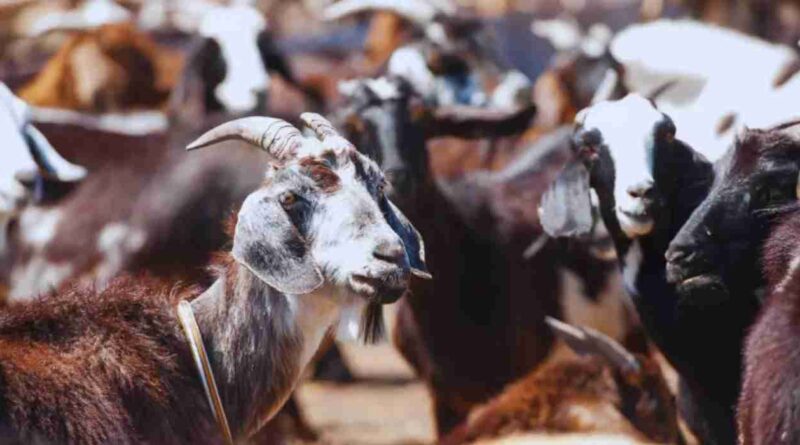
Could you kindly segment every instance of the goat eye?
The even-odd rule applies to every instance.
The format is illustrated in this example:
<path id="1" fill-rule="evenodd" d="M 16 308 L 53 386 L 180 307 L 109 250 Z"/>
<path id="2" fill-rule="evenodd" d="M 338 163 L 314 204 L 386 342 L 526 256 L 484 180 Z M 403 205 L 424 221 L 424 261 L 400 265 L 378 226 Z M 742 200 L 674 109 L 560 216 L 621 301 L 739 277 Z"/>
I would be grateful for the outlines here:
<path id="1" fill-rule="evenodd" d="M 296 194 L 287 191 L 282 193 L 279 197 L 279 201 L 281 205 L 285 208 L 290 207 L 297 202 L 297 198 Z"/>
<path id="2" fill-rule="evenodd" d="M 593 160 L 597 158 L 599 150 L 597 144 L 582 144 L 579 150 L 580 156 L 586 159 Z"/>
<path id="3" fill-rule="evenodd" d="M 385 195 L 385 190 L 386 186 L 385 183 L 380 183 L 379 185 L 378 183 L 376 190 L 378 197 L 382 197 L 381 198 Z"/>

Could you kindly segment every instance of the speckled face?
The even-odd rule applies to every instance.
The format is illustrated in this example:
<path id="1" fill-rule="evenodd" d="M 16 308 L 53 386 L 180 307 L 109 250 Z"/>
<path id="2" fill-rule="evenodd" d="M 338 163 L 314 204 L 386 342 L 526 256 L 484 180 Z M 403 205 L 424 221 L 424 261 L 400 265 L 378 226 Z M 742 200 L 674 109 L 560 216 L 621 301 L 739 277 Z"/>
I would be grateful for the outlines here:
<path id="1" fill-rule="evenodd" d="M 385 179 L 375 163 L 353 150 L 338 154 L 328 151 L 301 158 L 284 167 L 268 172 L 265 186 L 249 196 L 240 211 L 233 254 L 269 284 L 287 293 L 307 293 L 325 282 L 370 300 L 384 303 L 394 301 L 406 291 L 409 277 L 421 240 L 408 240 L 413 228 L 383 194 Z M 408 227 L 397 223 L 405 221 Z"/>

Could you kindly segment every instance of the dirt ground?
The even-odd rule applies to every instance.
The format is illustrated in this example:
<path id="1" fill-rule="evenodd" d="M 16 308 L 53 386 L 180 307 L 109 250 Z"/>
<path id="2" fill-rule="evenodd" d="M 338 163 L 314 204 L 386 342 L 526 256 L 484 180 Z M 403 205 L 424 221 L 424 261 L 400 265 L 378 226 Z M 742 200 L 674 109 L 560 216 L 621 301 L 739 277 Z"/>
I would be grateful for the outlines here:
<path id="1" fill-rule="evenodd" d="M 428 394 L 423 384 L 416 380 L 412 371 L 388 340 L 387 341 L 379 345 L 367 346 L 356 344 L 343 344 L 342 349 L 346 360 L 358 380 L 352 384 L 337 384 L 314 382 L 306 382 L 298 390 L 299 401 L 310 423 L 320 435 L 319 444 L 332 445 L 417 445 L 434 443 L 435 435 Z M 394 311 L 392 306 L 386 312 L 388 328 L 392 329 L 391 322 L 394 318 Z"/>

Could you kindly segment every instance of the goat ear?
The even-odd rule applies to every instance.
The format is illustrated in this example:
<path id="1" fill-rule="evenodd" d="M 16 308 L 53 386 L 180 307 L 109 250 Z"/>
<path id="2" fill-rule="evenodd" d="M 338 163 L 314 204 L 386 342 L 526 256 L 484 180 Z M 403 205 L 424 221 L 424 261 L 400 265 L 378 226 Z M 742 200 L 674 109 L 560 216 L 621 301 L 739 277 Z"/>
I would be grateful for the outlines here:
<path id="1" fill-rule="evenodd" d="M 275 200 L 258 191 L 248 196 L 239 212 L 234 237 L 232 254 L 237 261 L 244 265 L 260 279 L 279 291 L 289 294 L 306 294 L 318 288 L 323 282 L 322 274 L 314 263 L 305 240 L 290 219 L 288 215 Z"/>
<path id="2" fill-rule="evenodd" d="M 540 221 L 545 231 L 552 237 L 574 237 L 586 235 L 591 232 L 593 224 L 592 206 L 590 193 L 589 172 L 582 162 L 575 160 L 567 165 L 555 181 L 543 195 L 539 209 Z"/>
<path id="3" fill-rule="evenodd" d="M 405 248 L 407 258 L 413 274 L 422 278 L 430 279 L 431 276 L 427 269 L 425 261 L 425 252 L 424 243 L 419 233 L 416 229 L 401 211 L 390 201 L 384 198 L 381 205 L 383 211 L 388 223 L 401 239 Z"/>

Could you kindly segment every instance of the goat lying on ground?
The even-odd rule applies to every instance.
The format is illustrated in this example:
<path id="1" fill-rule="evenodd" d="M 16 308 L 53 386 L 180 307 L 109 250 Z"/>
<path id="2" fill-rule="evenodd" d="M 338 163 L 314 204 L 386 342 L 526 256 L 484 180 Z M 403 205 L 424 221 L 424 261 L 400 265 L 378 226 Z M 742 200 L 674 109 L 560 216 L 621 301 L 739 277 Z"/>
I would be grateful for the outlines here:
<path id="1" fill-rule="evenodd" d="M 708 329 L 708 318 L 700 325 L 686 325 L 693 311 L 677 288 L 666 280 L 665 253 L 671 240 L 708 192 L 713 178 L 712 166 L 703 156 L 675 137 L 676 127 L 669 117 L 656 109 L 651 102 L 638 95 L 630 95 L 619 101 L 599 103 L 578 113 L 573 139 L 576 154 L 543 198 L 540 211 L 544 229 L 553 236 L 576 236 L 589 231 L 593 225 L 590 188 L 598 195 L 601 216 L 613 239 L 626 286 L 646 331 L 682 377 L 681 410 L 694 431 L 707 443 L 729 444 L 735 440 L 732 406 L 735 402 L 735 382 L 738 377 L 738 346 L 730 344 L 728 325 Z"/>
<path id="2" fill-rule="evenodd" d="M 624 434 L 634 439 L 672 443 L 676 440 L 678 430 L 674 399 L 668 388 L 658 363 L 649 357 L 632 354 L 612 339 L 592 329 L 574 327 L 548 318 L 548 322 L 557 335 L 578 353 L 589 357 L 564 359 L 547 363 L 521 380 L 509 386 L 498 396 L 474 410 L 469 419 L 441 441 L 440 445 L 455 445 L 528 431 L 559 433 L 595 432 Z"/>
<path id="3" fill-rule="evenodd" d="M 410 273 L 425 274 L 422 241 L 412 226 L 383 195 L 384 179 L 376 165 L 361 155 L 320 116 L 307 114 L 301 117 L 321 140 L 305 138 L 286 122 L 268 118 L 250 118 L 223 124 L 189 146 L 194 149 L 237 137 L 265 149 L 272 160 L 262 187 L 249 195 L 238 214 L 232 250 L 221 262 L 218 281 L 191 302 L 235 439 L 247 438 L 272 416 L 285 401 L 323 337 L 339 324 L 346 331 L 357 332 L 359 323 L 346 314 L 363 309 L 362 336 L 371 340 L 380 329 L 380 304 L 392 302 L 406 292 Z M 206 407 L 203 388 L 176 319 L 175 294 L 164 288 L 154 290 L 123 279 L 99 294 L 73 289 L 57 297 L 14 308 L 0 315 L 0 369 L 0 435 L 5 443 L 218 443 L 219 437 L 211 410 Z"/>
<path id="4" fill-rule="evenodd" d="M 444 434 L 464 419 L 471 408 L 499 392 L 506 384 L 525 375 L 551 352 L 554 342 L 551 332 L 544 323 L 544 315 L 562 316 L 583 323 L 603 319 L 605 330 L 618 339 L 627 334 L 620 280 L 613 263 L 593 258 L 584 248 L 562 249 L 557 242 L 547 242 L 539 254 L 527 261 L 522 255 L 531 238 L 541 234 L 535 209 L 540 196 L 570 156 L 568 129 L 547 138 L 498 173 L 479 172 L 455 182 L 436 179 L 429 168 L 428 138 L 444 134 L 471 137 L 507 135 L 526 129 L 533 109 L 502 112 L 481 108 L 426 108 L 419 105 L 419 97 L 404 79 L 393 77 L 352 81 L 348 86 L 348 102 L 343 118 L 350 137 L 359 149 L 380 163 L 392 185 L 393 198 L 418 225 L 427 242 L 428 263 L 435 279 L 429 282 L 412 282 L 413 294 L 401 303 L 394 340 L 404 357 L 427 384 L 432 394 L 438 432 Z"/>

